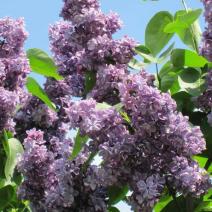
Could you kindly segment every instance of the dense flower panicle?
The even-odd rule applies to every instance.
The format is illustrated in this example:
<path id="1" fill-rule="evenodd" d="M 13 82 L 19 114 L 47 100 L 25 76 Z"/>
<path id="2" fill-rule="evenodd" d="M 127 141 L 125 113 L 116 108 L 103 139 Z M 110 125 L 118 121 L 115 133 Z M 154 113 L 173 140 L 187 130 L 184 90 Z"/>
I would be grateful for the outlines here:
<path id="1" fill-rule="evenodd" d="M 171 175 L 170 175 L 168 180 L 170 180 L 173 186 L 178 189 L 178 191 L 183 193 L 184 194 L 195 194 L 197 197 L 201 195 L 210 187 L 211 187 L 208 177 L 207 171 L 199 167 L 198 163 L 194 161 L 192 161 L 184 157 L 180 157 L 176 156 L 173 160 L 169 167 Z"/>
<path id="2" fill-rule="evenodd" d="M 24 135 L 26 129 L 31 129 L 24 143 L 26 149 L 19 163 L 19 169 L 25 177 L 22 185 L 19 190 L 20 198 L 31 200 L 34 211 L 56 212 L 60 211 L 101 212 L 107 211 L 108 201 L 107 186 L 121 186 L 128 185 L 131 192 L 129 202 L 134 210 L 150 212 L 155 204 L 159 199 L 164 189 L 168 184 L 170 188 L 185 195 L 201 196 L 210 186 L 209 177 L 204 170 L 199 167 L 196 162 L 191 159 L 193 155 L 201 153 L 205 148 L 205 143 L 200 128 L 191 126 L 187 118 L 177 111 L 177 105 L 168 93 L 162 93 L 154 87 L 154 77 L 142 71 L 138 74 L 129 74 L 127 67 L 128 63 L 134 55 L 135 41 L 127 37 L 119 40 L 113 40 L 112 34 L 120 28 L 121 24 L 116 14 L 103 15 L 97 0 L 64 0 L 64 6 L 61 15 L 66 21 L 61 21 L 50 27 L 49 33 L 51 49 L 59 72 L 65 79 L 58 81 L 49 78 L 43 87 L 58 109 L 55 114 L 36 98 L 29 96 L 24 107 L 19 111 L 16 117 L 18 135 Z M 89 136 L 88 140 L 77 157 L 71 160 L 70 155 L 74 145 L 72 140 L 68 138 L 69 128 L 78 129 L 81 136 Z M 89 93 L 85 93 L 85 82 L 89 74 L 95 75 L 96 84 Z M 98 166 L 87 163 L 93 154 L 98 154 L 102 159 L 102 163 Z M 0 62 L 0 78 L 5 79 L 5 64 Z M 121 110 L 106 104 L 100 105 L 99 102 L 106 102 L 114 105 L 121 102 Z M 88 98 L 87 100 L 71 101 L 71 96 Z M 208 75 L 208 84 L 212 81 Z M 38 178 L 35 182 L 33 176 Z"/>
<path id="3" fill-rule="evenodd" d="M 27 37 L 27 33 L 24 28 L 24 19 L 22 18 L 20 18 L 16 20 L 6 17 L 7 18 L 0 19 L 0 58 L 6 58 L 13 57 L 19 54 L 22 50 L 23 44 Z"/>
<path id="4" fill-rule="evenodd" d="M 212 1 L 210 0 L 202 0 L 204 5 L 205 10 L 204 14 L 206 23 L 207 23 L 206 29 L 204 33 L 203 34 L 203 45 L 201 49 L 202 50 L 202 54 L 210 61 L 212 61 Z"/>
<path id="5" fill-rule="evenodd" d="M 18 194 L 20 198 L 24 200 L 27 199 L 31 201 L 32 207 L 35 211 L 73 211 L 106 211 L 106 206 L 105 191 L 102 187 L 92 186 L 88 183 L 88 179 L 93 179 L 92 175 L 93 175 L 92 167 L 88 168 L 87 181 L 81 172 L 81 167 L 89 157 L 89 151 L 85 151 L 79 154 L 77 158 L 72 161 L 68 159 L 70 155 L 71 147 L 72 143 L 68 140 L 63 143 L 55 141 L 54 145 L 52 141 L 52 146 L 55 146 L 59 154 L 53 152 L 46 146 L 47 142 L 43 139 L 44 133 L 33 129 L 29 131 L 24 143 L 25 151 L 19 163 L 18 168 L 25 176 L 24 181 L 19 189 Z"/>
<path id="6" fill-rule="evenodd" d="M 73 93 L 73 94 L 79 96 L 85 95 L 85 92 L 81 92 L 81 91 L 85 85 L 85 77 L 87 72 L 91 71 L 98 76 L 98 72 L 103 72 L 102 67 L 110 64 L 119 66 L 120 64 L 127 65 L 134 55 L 133 49 L 136 45 L 136 42 L 132 39 L 125 37 L 119 40 L 113 40 L 112 35 L 114 33 L 121 27 L 121 22 L 119 19 L 117 14 L 112 12 L 106 15 L 100 10 L 98 1 L 94 0 L 82 0 L 78 1 L 72 0 L 66 0 L 61 15 L 66 21 L 61 21 L 50 27 L 49 33 L 50 41 L 50 46 L 57 64 L 59 73 L 65 77 L 77 76 L 81 83 L 79 87 L 80 92 L 77 92 L 77 87 Z M 107 89 L 104 93 L 105 97 L 109 96 L 112 99 L 111 93 L 113 93 L 113 89 Z M 103 97 L 100 90 L 99 96 Z M 107 101 L 107 99 L 101 99 L 101 101 Z M 98 84 L 99 77 L 97 77 L 97 82 Z M 93 96 L 95 99 L 98 95 Z M 108 84 L 111 82 L 105 82 Z"/>
<path id="7" fill-rule="evenodd" d="M 64 0 L 64 6 L 62 10 L 61 15 L 65 20 L 72 20 L 72 18 L 79 14 L 83 14 L 84 9 L 98 9 L 100 5 L 98 0 Z"/>
<path id="8" fill-rule="evenodd" d="M 24 28 L 24 20 L 21 18 L 16 20 L 9 18 L 0 19 L 0 105 L 0 134 L 4 128 L 5 129 L 11 131 L 15 133 L 14 129 L 15 123 L 13 120 L 16 110 L 16 106 L 22 103 L 24 99 L 23 91 L 23 87 L 25 82 L 26 76 L 29 72 L 29 66 L 28 61 L 26 56 L 23 52 L 23 46 L 25 39 L 26 41 L 27 34 Z"/>
<path id="9" fill-rule="evenodd" d="M 23 53 L 22 53 L 15 58 L 0 58 L 0 86 L 1 86 L 9 90 L 13 91 L 19 88 L 23 88 L 24 86 L 27 74 L 29 74 L 29 64 L 26 55 Z"/>
<path id="10" fill-rule="evenodd" d="M 132 195 L 130 198 L 130 203 L 132 206 L 133 211 L 139 211 L 150 212 L 155 204 L 159 199 L 164 188 L 165 184 L 165 180 L 157 174 L 149 176 L 142 175 L 138 173 L 135 173 L 137 174 L 133 176 L 133 182 L 134 182 L 133 186 L 134 190 Z"/>
<path id="11" fill-rule="evenodd" d="M 19 189 L 18 193 L 21 199 L 28 199 L 33 202 L 38 202 L 38 205 L 40 201 L 41 201 L 45 194 L 45 181 L 47 180 L 48 174 L 48 169 L 50 165 L 53 161 L 53 154 L 49 153 L 45 145 L 46 141 L 43 138 L 43 132 L 33 129 L 27 132 L 28 136 L 25 140 L 24 143 L 25 151 L 18 165 L 18 170 L 22 173 L 23 173 L 25 177 L 24 181 Z M 35 179 L 36 176 L 36 181 Z"/>
<path id="12" fill-rule="evenodd" d="M 15 124 L 12 119 L 13 116 L 15 112 L 16 104 L 17 104 L 19 99 L 18 98 L 15 92 L 10 91 L 6 90 L 2 87 L 0 87 L 0 134 L 3 130 L 3 129 L 12 131 L 13 132 L 14 132 L 13 128 Z"/>
<path id="13" fill-rule="evenodd" d="M 93 98 L 97 100 L 95 101 L 102 102 L 103 100 L 105 101 L 111 103 L 109 104 L 114 104 L 119 102 L 118 93 L 118 83 L 122 81 L 128 71 L 126 66 L 118 65 L 120 66 L 109 65 L 108 66 L 104 66 L 100 67 L 96 77 L 96 84 L 94 88 L 92 90 L 90 94 L 88 94 L 88 96 Z"/>

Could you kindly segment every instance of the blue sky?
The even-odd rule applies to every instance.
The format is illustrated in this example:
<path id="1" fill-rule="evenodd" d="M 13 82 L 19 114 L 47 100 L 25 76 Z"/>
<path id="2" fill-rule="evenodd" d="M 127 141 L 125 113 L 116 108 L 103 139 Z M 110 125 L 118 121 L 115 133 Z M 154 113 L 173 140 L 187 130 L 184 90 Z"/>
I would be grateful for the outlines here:
<path id="1" fill-rule="evenodd" d="M 20 17 L 24 17 L 26 22 L 26 26 L 27 30 L 30 34 L 25 46 L 26 49 L 31 48 L 40 48 L 48 52 L 49 52 L 48 34 L 48 26 L 53 23 L 60 19 L 59 15 L 62 5 L 62 0 L 0 0 L 0 17 L 10 16 L 16 18 Z M 163 10 L 169 11 L 173 13 L 178 10 L 183 9 L 182 5 L 181 0 L 163 0 L 153 1 L 149 0 L 145 1 L 141 0 L 101 0 L 102 10 L 106 12 L 113 11 L 117 12 L 120 16 L 124 23 L 123 29 L 116 34 L 115 37 L 119 38 L 124 35 L 128 35 L 135 38 L 138 42 L 143 43 L 144 41 L 144 36 L 145 28 L 150 18 L 157 12 Z M 188 6 L 193 9 L 202 8 L 201 0 L 187 0 Z M 123 204 L 120 204 L 119 207 L 122 212 L 127 212 L 131 210 Z M 183 46 L 178 39 L 176 39 L 176 46 Z M 201 17 L 201 24 L 202 30 L 204 27 L 203 18 Z M 41 78 L 37 77 L 39 81 L 42 82 Z"/>

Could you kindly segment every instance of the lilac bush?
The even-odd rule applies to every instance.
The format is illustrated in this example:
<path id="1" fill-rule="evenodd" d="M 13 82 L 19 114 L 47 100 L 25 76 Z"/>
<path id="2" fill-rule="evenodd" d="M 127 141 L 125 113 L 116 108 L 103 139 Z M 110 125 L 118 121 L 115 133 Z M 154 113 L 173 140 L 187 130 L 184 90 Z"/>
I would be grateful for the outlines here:
<path id="1" fill-rule="evenodd" d="M 0 19 L 0 133 L 4 134 L 5 130 L 13 132 L 24 146 L 24 152 L 18 159 L 17 171 L 24 176 L 17 191 L 18 199 L 24 202 L 29 200 L 32 211 L 40 212 L 63 211 L 98 212 L 111 211 L 116 201 L 125 200 L 131 207 L 132 211 L 139 211 L 150 212 L 165 194 L 170 196 L 177 206 L 178 197 L 185 199 L 187 206 L 189 198 L 196 204 L 196 199 L 203 201 L 203 197 L 211 187 L 211 180 L 208 171 L 211 162 L 209 157 L 204 169 L 195 156 L 203 157 L 205 153 L 207 136 L 202 132 L 200 127 L 192 123 L 192 115 L 199 109 L 212 123 L 211 112 L 211 71 L 208 72 L 206 79 L 207 90 L 198 99 L 198 108 L 186 114 L 184 110 L 179 111 L 179 102 L 174 100 L 173 89 L 168 92 L 161 92 L 161 82 L 160 73 L 153 75 L 140 68 L 137 73 L 132 73 L 128 65 L 136 55 L 138 43 L 127 36 L 117 40 L 113 39 L 113 34 L 120 29 L 122 24 L 117 14 L 112 12 L 106 15 L 101 11 L 99 2 L 95 0 L 65 0 L 60 16 L 64 19 L 50 26 L 49 31 L 50 47 L 61 79 L 57 80 L 53 77 L 48 77 L 42 88 L 37 89 L 55 106 L 53 110 L 38 96 L 28 93 L 23 89 L 30 69 L 26 55 L 23 50 L 23 44 L 27 36 L 24 27 L 23 19 L 13 20 L 9 18 Z M 208 25 L 203 37 L 202 54 L 210 61 L 211 35 L 211 0 L 204 0 L 205 14 Z M 146 57 L 142 64 L 150 62 L 154 56 L 146 46 L 142 53 Z M 70 135 L 70 130 L 78 131 L 75 140 Z M 97 155 L 102 159 L 99 164 L 92 163 Z M 192 204 L 192 209 L 187 207 L 185 211 L 192 211 L 197 206 Z M 115 188 L 115 195 L 111 194 Z M 123 196 L 123 187 L 125 191 Z"/>

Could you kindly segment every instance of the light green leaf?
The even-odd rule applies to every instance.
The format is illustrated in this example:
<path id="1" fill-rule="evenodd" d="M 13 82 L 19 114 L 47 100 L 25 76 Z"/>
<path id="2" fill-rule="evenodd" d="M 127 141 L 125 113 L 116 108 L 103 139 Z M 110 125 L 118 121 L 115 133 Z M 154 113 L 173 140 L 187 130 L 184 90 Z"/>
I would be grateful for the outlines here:
<path id="1" fill-rule="evenodd" d="M 208 158 L 207 157 L 199 156 L 194 156 L 193 159 L 196 160 L 201 168 L 205 168 L 204 167 L 207 162 Z M 211 164 L 208 169 L 207 171 L 210 172 L 212 172 L 212 164 Z M 212 192 L 212 190 L 210 191 Z M 212 197 L 212 193 L 211 194 Z"/>
<path id="2" fill-rule="evenodd" d="M 146 64 L 142 62 L 140 62 L 134 58 L 132 59 L 131 60 L 128 64 L 129 67 L 136 70 L 140 70 L 146 66 Z"/>
<path id="3" fill-rule="evenodd" d="M 165 11 L 160 11 L 162 12 L 159 12 L 153 16 L 147 26 L 145 33 L 145 44 L 150 50 L 153 55 L 154 56 L 155 56 L 161 51 L 174 35 L 173 33 L 169 34 L 165 33 L 164 30 L 167 24 L 171 23 L 173 21 L 173 17 L 169 12 Z"/>
<path id="4" fill-rule="evenodd" d="M 101 110 L 110 109 L 112 106 L 104 102 L 102 103 L 97 103 L 96 105 L 96 109 Z"/>
<path id="5" fill-rule="evenodd" d="M 172 22 L 166 25 L 164 29 L 164 32 L 168 33 L 172 33 L 179 32 L 179 31 L 187 29 L 191 27 L 191 23 L 192 24 L 197 20 L 200 15 L 202 11 L 201 9 L 196 9 L 198 10 L 187 11 L 189 12 L 183 11 L 178 11 L 175 15 L 175 21 Z"/>
<path id="6" fill-rule="evenodd" d="M 57 73 L 57 69 L 56 65 L 55 65 L 53 60 L 48 56 L 48 54 L 41 50 L 36 48 L 32 48 L 34 49 L 29 49 L 27 52 L 27 54 L 30 64 L 32 71 L 39 74 L 43 75 L 47 77 L 51 77 L 57 80 L 60 80 L 64 78 Z"/>
<path id="7" fill-rule="evenodd" d="M 172 64 L 176 67 L 186 67 L 184 66 L 191 67 L 204 67 L 208 62 L 205 58 L 199 55 L 195 52 L 189 50 L 183 49 L 175 49 L 172 51 L 171 60 Z"/>
<path id="8" fill-rule="evenodd" d="M 8 149 L 6 162 L 4 170 L 5 170 L 5 176 L 8 181 L 12 178 L 14 171 L 18 161 L 18 158 L 23 152 L 24 151 L 22 146 L 20 142 L 17 139 L 13 138 L 9 138 L 7 142 Z"/>
<path id="9" fill-rule="evenodd" d="M 75 141 L 74 145 L 70 159 L 71 160 L 75 159 L 78 155 L 87 141 L 88 141 L 89 137 L 87 136 L 82 136 L 81 137 L 80 132 L 79 129 L 75 138 Z"/>
<path id="10" fill-rule="evenodd" d="M 26 86 L 28 90 L 32 95 L 37 97 L 45 103 L 50 108 L 55 111 L 56 111 L 56 107 L 55 105 L 49 98 L 45 92 L 36 81 L 36 80 L 30 77 L 28 77 L 27 80 Z"/>

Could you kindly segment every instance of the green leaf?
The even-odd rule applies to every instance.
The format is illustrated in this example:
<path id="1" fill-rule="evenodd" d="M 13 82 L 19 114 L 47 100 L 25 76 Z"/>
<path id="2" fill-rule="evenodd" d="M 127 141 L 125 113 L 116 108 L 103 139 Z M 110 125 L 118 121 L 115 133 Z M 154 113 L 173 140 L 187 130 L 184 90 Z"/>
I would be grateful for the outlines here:
<path id="1" fill-rule="evenodd" d="M 36 81 L 36 80 L 30 77 L 27 78 L 26 86 L 28 90 L 32 95 L 37 97 L 45 103 L 50 108 L 55 111 L 56 111 L 56 106 L 54 104 L 49 98 L 45 92 Z"/>
<path id="2" fill-rule="evenodd" d="M 194 156 L 193 159 L 196 160 L 201 168 L 205 168 L 204 167 L 208 159 L 207 157 L 198 156 Z M 208 169 L 207 171 L 210 172 L 212 172 L 212 164 L 211 164 Z M 211 194 L 212 196 L 212 193 Z"/>
<path id="3" fill-rule="evenodd" d="M 92 90 L 96 83 L 96 73 L 92 71 L 87 71 L 85 75 L 85 94 L 87 94 Z"/>
<path id="4" fill-rule="evenodd" d="M 181 79 L 182 80 L 187 83 L 194 83 L 198 80 L 200 79 L 201 75 L 201 74 L 197 69 L 191 68 L 184 68 L 186 69 L 182 69 L 182 71 L 179 75 L 179 76 Z"/>
<path id="5" fill-rule="evenodd" d="M 200 9 L 196 9 L 198 10 L 187 11 L 189 12 L 183 11 L 178 11 L 175 15 L 175 21 L 166 25 L 164 29 L 164 32 L 169 33 L 173 33 L 190 28 L 191 24 L 193 24 L 198 18 L 201 14 L 202 10 Z"/>
<path id="6" fill-rule="evenodd" d="M 57 73 L 57 69 L 56 65 L 55 65 L 53 60 L 48 56 L 48 54 L 41 50 L 36 48 L 32 48 L 34 49 L 29 49 L 27 52 L 27 54 L 30 64 L 32 71 L 39 74 L 43 75 L 47 77 L 51 77 L 57 80 L 60 80 L 64 78 Z"/>
<path id="7" fill-rule="evenodd" d="M 129 67 L 136 70 L 140 70 L 145 67 L 146 64 L 142 62 L 140 62 L 134 58 L 132 59 L 131 60 L 128 64 Z"/>
<path id="8" fill-rule="evenodd" d="M 197 42 L 197 45 L 200 42 L 202 33 L 201 32 L 200 26 L 198 20 L 197 20 L 193 22 L 193 24 L 186 28 L 176 31 L 177 35 L 178 35 L 182 42 L 191 48 L 195 50 L 196 50 L 196 47 L 194 42 Z M 181 11 L 177 11 L 175 15 L 175 20 L 179 19 L 179 17 L 181 17 L 187 14 L 187 11 L 183 10 L 179 10 Z M 198 14 L 198 9 L 197 12 Z M 192 32 L 193 30 L 193 34 Z"/>
<path id="9" fill-rule="evenodd" d="M 162 78 L 161 79 L 161 91 L 164 92 L 168 91 L 173 85 L 176 80 L 178 79 L 178 75 L 174 72 L 170 72 Z"/>
<path id="10" fill-rule="evenodd" d="M 71 160 L 75 159 L 78 155 L 87 141 L 88 141 L 89 137 L 87 136 L 82 136 L 81 137 L 80 132 L 79 129 L 75 138 L 75 141 L 74 145 L 70 159 Z"/>
<path id="11" fill-rule="evenodd" d="M 202 10 L 200 9 L 195 9 L 197 10 L 184 11 L 176 14 L 176 20 L 179 21 L 186 23 L 188 26 L 188 27 L 196 21 L 200 16 L 202 12 Z"/>
<path id="12" fill-rule="evenodd" d="M 205 201 L 201 203 L 194 211 L 195 212 L 205 212 L 208 211 L 206 212 L 212 211 L 212 201 Z"/>
<path id="13" fill-rule="evenodd" d="M 176 102 L 177 103 L 177 107 L 178 111 L 193 111 L 194 107 L 194 103 L 192 101 L 191 96 L 188 92 L 184 91 L 180 91 L 178 92 L 173 94 L 172 97 Z"/>
<path id="14" fill-rule="evenodd" d="M 184 66 L 191 67 L 204 67 L 208 62 L 205 58 L 192 51 L 184 49 L 176 49 L 172 51 L 171 60 L 172 64 L 176 67 L 186 67 Z"/>
<path id="15" fill-rule="evenodd" d="M 14 138 L 10 138 L 12 139 L 8 139 L 7 143 L 8 149 L 6 162 L 4 170 L 5 170 L 5 176 L 8 181 L 10 181 L 12 177 L 16 166 L 18 161 L 18 156 L 20 156 L 23 152 L 24 151 L 22 146 L 20 142 L 16 139 Z"/>
<path id="16" fill-rule="evenodd" d="M 109 199 L 109 205 L 113 205 L 116 204 L 125 198 L 129 190 L 129 188 L 126 184 L 126 186 L 120 187 L 113 186 L 109 187 L 108 191 Z"/>
<path id="17" fill-rule="evenodd" d="M 12 201 L 13 197 L 15 194 L 15 192 L 12 186 L 10 185 L 8 185 L 0 189 L 0 210 L 2 210 Z"/>
<path id="18" fill-rule="evenodd" d="M 165 11 L 161 11 L 153 16 L 147 26 L 145 33 L 145 44 L 150 50 L 154 57 L 155 56 L 165 47 L 165 46 L 170 40 L 173 36 L 175 34 L 168 34 L 164 32 L 164 28 L 165 28 L 167 24 L 171 23 L 173 21 L 173 17 L 169 12 Z"/>
<path id="19" fill-rule="evenodd" d="M 120 212 L 120 210 L 118 208 L 114 207 L 109 207 L 108 210 L 108 212 Z"/>
<path id="20" fill-rule="evenodd" d="M 161 212 L 162 209 L 166 207 L 167 204 L 173 200 L 173 198 L 169 195 L 164 195 L 164 197 L 163 195 L 157 204 L 156 204 L 154 208 L 154 212 Z"/>
<path id="21" fill-rule="evenodd" d="M 160 58 L 155 57 L 142 46 L 142 45 L 135 48 L 135 52 L 139 55 L 144 58 L 146 63 L 160 63 L 164 62 L 165 58 L 166 60 L 169 55 L 170 55 L 172 50 L 174 46 L 174 43 L 170 45 L 159 57 Z"/>
<path id="22" fill-rule="evenodd" d="M 102 103 L 97 103 L 96 105 L 96 109 L 101 110 L 110 109 L 112 106 L 104 102 Z"/>
<path id="23" fill-rule="evenodd" d="M 163 61 L 170 55 L 174 47 L 175 43 L 172 43 L 159 57 L 160 60 Z"/>

